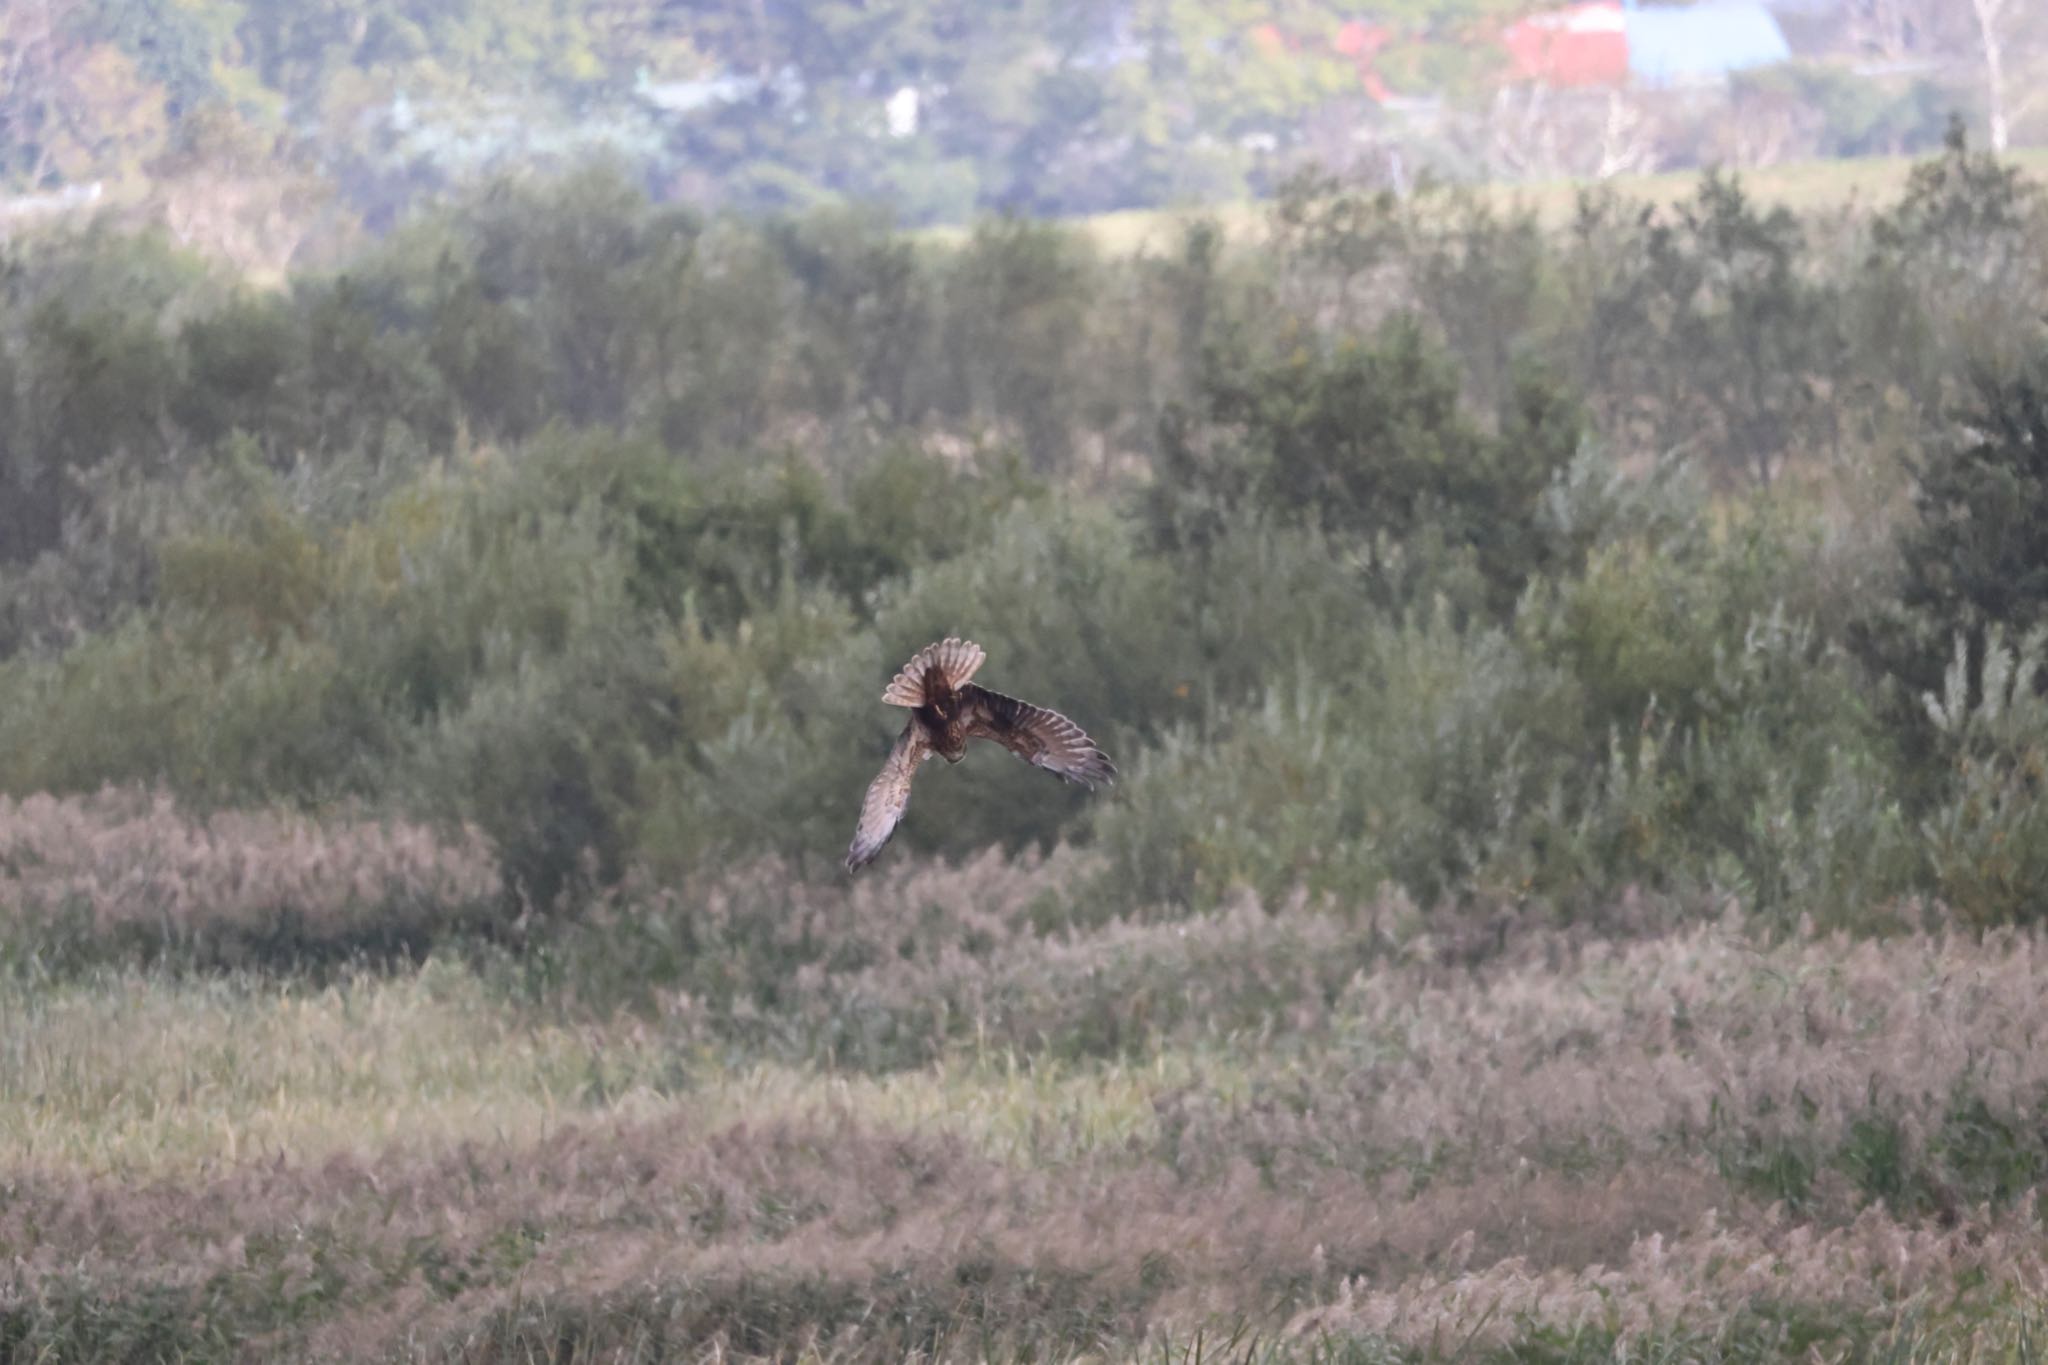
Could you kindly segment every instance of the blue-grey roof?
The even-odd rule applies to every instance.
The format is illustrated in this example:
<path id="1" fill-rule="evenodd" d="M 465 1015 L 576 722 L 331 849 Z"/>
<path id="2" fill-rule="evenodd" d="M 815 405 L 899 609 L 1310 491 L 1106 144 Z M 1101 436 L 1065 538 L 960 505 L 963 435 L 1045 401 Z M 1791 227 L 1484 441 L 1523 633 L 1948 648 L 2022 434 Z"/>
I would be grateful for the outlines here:
<path id="1" fill-rule="evenodd" d="M 1793 55 L 1776 20 L 1765 6 L 1752 0 L 1711 0 L 1687 7 L 1630 7 L 1625 19 L 1630 73 L 1638 83 L 1652 87 L 1716 80 L 1732 72 L 1787 60 Z"/>

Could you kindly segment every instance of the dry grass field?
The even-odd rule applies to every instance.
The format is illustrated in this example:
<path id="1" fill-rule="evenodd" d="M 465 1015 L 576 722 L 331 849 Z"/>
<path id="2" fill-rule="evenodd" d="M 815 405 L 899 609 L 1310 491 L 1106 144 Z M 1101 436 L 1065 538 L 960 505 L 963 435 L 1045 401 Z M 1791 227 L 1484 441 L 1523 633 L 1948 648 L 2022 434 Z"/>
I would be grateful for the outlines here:
<path id="1" fill-rule="evenodd" d="M 1562 928 L 1512 914 L 1425 914 L 1398 899 L 1371 906 L 1238 903 L 1196 918 L 1088 905 L 1086 857 L 930 865 L 899 857 L 854 885 L 799 885 L 770 866 L 699 889 L 624 889 L 575 930 L 500 929 L 500 946 L 440 938 L 418 958 L 310 956 L 298 971 L 224 966 L 227 946 L 348 920 L 354 943 L 399 942 L 433 892 L 461 908 L 475 851 L 411 830 L 186 820 L 165 803 L 113 796 L 0 811 L 0 891 L 8 956 L 0 987 L 0 1357 L 12 1360 L 943 1360 L 2034 1359 L 2043 1330 L 2048 1244 L 2032 1191 L 2048 1165 L 2048 943 L 2034 933 L 1961 934 L 1930 920 L 1880 939 L 1756 935 L 1736 907 L 1615 906 L 1602 924 Z"/>
<path id="2" fill-rule="evenodd" d="M 1887 204 L 1897 199 L 1917 158 L 1901 156 L 1791 162 L 1739 171 L 1743 186 L 1762 204 L 1784 207 L 1802 215 L 1821 215 Z M 1183 224 L 1196 217 L 1213 218 L 1235 241 L 1254 242 L 1265 232 L 1268 207 L 1259 203 L 1236 203 L 1183 211 L 1143 209 L 1106 213 L 1077 221 L 1100 248 L 1111 254 L 1170 251 Z M 1528 209 L 1547 227 L 1562 227 L 1570 221 L 1581 193 L 1595 187 L 1595 182 L 1560 180 L 1516 183 L 1500 182 L 1475 187 L 1497 210 Z M 1620 175 L 1597 184 L 1626 198 L 1664 205 L 1689 198 L 1699 183 L 1699 172 L 1690 170 L 1644 175 Z M 2048 150 L 2022 148 L 2009 153 L 2008 162 L 2036 179 L 2048 175 Z M 967 235 L 963 228 L 929 229 L 934 240 L 960 240 Z"/>

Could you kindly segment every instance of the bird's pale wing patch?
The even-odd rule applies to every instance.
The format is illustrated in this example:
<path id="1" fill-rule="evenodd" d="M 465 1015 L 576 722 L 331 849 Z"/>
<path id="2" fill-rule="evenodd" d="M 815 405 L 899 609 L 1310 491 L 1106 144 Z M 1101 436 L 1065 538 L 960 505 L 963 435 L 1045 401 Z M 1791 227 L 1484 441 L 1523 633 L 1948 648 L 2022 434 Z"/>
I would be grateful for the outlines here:
<path id="1" fill-rule="evenodd" d="M 919 650 L 893 678 L 881 697 L 885 704 L 914 708 L 924 705 L 928 700 L 926 684 L 929 673 L 935 666 L 948 690 L 956 690 L 965 685 L 985 660 L 985 651 L 975 643 L 951 637 Z"/>
<path id="2" fill-rule="evenodd" d="M 913 720 L 899 737 L 883 767 L 866 791 L 855 835 L 844 860 L 848 873 L 870 863 L 892 836 L 906 810 L 916 770 L 932 751 L 923 729 Z"/>
<path id="3" fill-rule="evenodd" d="M 1069 781 L 1092 787 L 1113 782 L 1117 771 L 1107 756 L 1077 724 L 1062 714 L 978 687 L 969 687 L 964 694 L 968 704 L 968 736 L 995 741 L 1022 758 Z"/>

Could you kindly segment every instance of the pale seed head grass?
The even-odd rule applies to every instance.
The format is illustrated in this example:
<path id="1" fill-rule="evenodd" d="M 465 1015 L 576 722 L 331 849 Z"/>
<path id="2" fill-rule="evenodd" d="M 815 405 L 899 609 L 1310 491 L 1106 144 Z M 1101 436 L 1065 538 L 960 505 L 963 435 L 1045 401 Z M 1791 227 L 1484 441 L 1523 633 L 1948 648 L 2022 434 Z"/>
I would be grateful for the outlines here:
<path id="1" fill-rule="evenodd" d="M 507 956 L 443 953 L 410 972 L 341 971 L 325 979 L 106 968 L 52 980 L 0 976 L 0 1342 L 16 1354 L 419 1359 L 977 1359 L 977 1354 L 1112 1355 L 1228 1321 L 1292 1328 L 1286 1351 L 1329 1339 L 1421 1359 L 1549 1347 L 1714 1353 L 1719 1342 L 1820 1342 L 1834 1356 L 1930 1323 L 1900 1351 L 1932 1353 L 1971 1315 L 2046 1292 L 2032 1188 L 2048 1175 L 2048 1010 L 2037 988 L 2044 940 L 2031 932 L 1754 940 L 1738 922 L 1676 924 L 1623 912 L 1602 934 L 1511 917 L 1243 902 L 1189 918 L 1097 918 L 1075 909 L 1083 855 L 900 867 L 850 886 L 793 886 L 765 868 L 702 890 L 639 887 L 564 930 L 559 997 L 506 990 Z"/>
<path id="2" fill-rule="evenodd" d="M 1647 1156 L 1676 1153 L 1713 1157 L 1734 1175 L 1751 1170 L 1771 1197 L 1818 1198 L 1848 1180 L 1853 1199 L 1879 1197 L 1941 1209 L 1987 1197 L 2014 1197 L 2048 1173 L 2048 998 L 2040 990 L 2043 941 L 2033 934 L 1925 932 L 1881 940 L 1814 938 L 1761 947 L 1724 923 L 1613 944 L 1532 933 L 1492 960 L 1449 973 L 1427 956 L 1360 971 L 1332 1007 L 1329 1045 L 1266 1071 L 1247 1100 L 1225 1105 L 1199 1093 L 1176 1100 L 1168 1117 L 1175 1160 L 1189 1169 L 1255 1152 L 1282 1174 L 1336 1166 L 1433 1174 L 1505 1169 L 1521 1164 L 1610 1167 Z"/>
<path id="3" fill-rule="evenodd" d="M 923 1066 L 952 1050 L 1015 1051 L 1055 1060 L 1128 1057 L 1241 1033 L 1296 1032 L 1316 1028 L 1354 973 L 1382 957 L 1416 912 L 1399 899 L 1340 915 L 1296 900 L 1269 910 L 1245 895 L 1217 912 L 1174 919 L 1095 917 L 1082 902 L 1093 859 L 1062 849 L 1047 858 L 987 855 L 956 867 L 909 864 L 848 885 L 807 886 L 768 866 L 700 888 L 626 887 L 593 908 L 548 949 L 545 974 L 524 963 L 503 972 L 537 1005 L 571 1014 L 634 1000 L 671 1028 L 780 1059 L 876 1073 Z"/>
<path id="4" fill-rule="evenodd" d="M 238 975 L 212 976 L 111 968 L 54 983 L 0 979 L 0 1168 L 146 1179 L 186 1177 L 280 1157 L 372 1156 L 394 1143 L 429 1150 L 460 1141 L 529 1143 L 580 1117 L 672 1114 L 703 1123 L 856 1121 L 915 1131 L 955 1133 L 989 1156 L 1034 1166 L 1153 1146 L 1161 1098 L 1191 1085 L 1227 1097 L 1248 1086 L 1236 1057 L 1175 1049 L 1132 1060 L 1062 1062 L 1007 1050 L 957 1051 L 923 1067 L 874 1075 L 768 1061 L 727 1061 L 698 1040 L 632 1013 L 564 1022 L 515 1007 L 454 959 L 434 958 L 413 974 L 352 972 L 318 985 Z"/>
<path id="5" fill-rule="evenodd" d="M 1814 1314 L 1893 1320 L 1914 1307 L 2046 1291 L 2032 1202 L 1941 1230 L 1902 1222 L 1879 1208 L 1831 1231 L 1793 1223 L 1731 1195 L 1707 1170 L 1651 1163 L 1592 1182 L 1549 1171 L 1413 1190 L 1334 1172 L 1301 1186 L 1276 1186 L 1243 1164 L 1200 1182 L 1114 1160 L 1035 1169 L 993 1159 L 954 1136 L 870 1127 L 856 1120 L 747 1122 L 711 1127 L 673 1116 L 573 1122 L 536 1141 L 247 1164 L 212 1177 L 168 1183 L 17 1174 L 0 1199 L 0 1312 L 16 1313 L 26 1343 L 59 1350 L 98 1341 L 59 1310 L 76 1295 L 97 1295 L 104 1323 L 146 1308 L 190 1342 L 227 1320 L 250 1358 L 496 1357 L 521 1345 L 536 1315 L 575 1325 L 558 1347 L 601 1354 L 653 1325 L 661 1355 L 691 1355 L 717 1344 L 743 1358 L 786 1358 L 807 1343 L 848 1359 L 899 1359 L 977 1334 L 1069 1355 L 1237 1318 L 1426 1347 L 1462 1341 L 1505 1347 L 1532 1331 L 1709 1332 L 1762 1299 Z"/>
<path id="6" fill-rule="evenodd" d="M 403 953 L 462 928 L 483 928 L 503 913 L 497 864 L 485 842 L 472 831 L 453 836 L 401 822 L 312 818 L 278 812 L 189 813 L 163 794 L 112 787 L 90 797 L 0 797 L 0 941 L 33 951 L 84 957 L 169 955 L 203 965 L 323 960 L 355 952 Z"/>
<path id="7" fill-rule="evenodd" d="M 1881 1321 L 1967 1294 L 1992 1302 L 2038 1301 L 2048 1290 L 2044 1229 L 2031 1200 L 2008 1213 L 1947 1230 L 1902 1224 L 1881 1208 L 1867 1209 L 1847 1226 L 1826 1230 L 1769 1219 L 1728 1227 L 1712 1215 L 1681 1237 L 1649 1234 L 1636 1239 L 1615 1263 L 1543 1267 L 1519 1256 L 1476 1268 L 1419 1274 L 1397 1284 L 1375 1285 L 1363 1277 L 1347 1280 L 1333 1301 L 1299 1314 L 1288 1329 L 1295 1336 L 1364 1335 L 1422 1349 L 1449 1342 L 1502 1350 L 1536 1331 L 1567 1337 L 1593 1328 L 1622 1340 L 1713 1328 L 1758 1304 Z"/>

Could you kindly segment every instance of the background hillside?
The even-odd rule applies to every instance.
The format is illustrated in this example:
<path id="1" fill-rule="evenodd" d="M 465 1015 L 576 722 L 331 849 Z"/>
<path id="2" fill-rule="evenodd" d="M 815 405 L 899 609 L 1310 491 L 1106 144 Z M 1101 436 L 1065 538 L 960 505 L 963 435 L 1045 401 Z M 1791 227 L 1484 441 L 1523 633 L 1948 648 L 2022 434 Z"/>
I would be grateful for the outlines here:
<path id="1" fill-rule="evenodd" d="M 1619 0 L 1390 0 L 1369 6 L 1290 0 L 963 3 L 957 0 L 484 3 L 448 0 L 21 0 L 0 17 L 0 232 L 61 212 L 118 205 L 244 267 L 274 274 L 294 260 L 336 262 L 362 231 L 385 232 L 416 202 L 491 173 L 609 161 L 657 200 L 780 212 L 833 201 L 880 205 L 905 223 L 958 222 L 994 210 L 1043 215 L 1215 203 L 1268 193 L 1307 160 L 1402 188 L 1430 175 L 1457 180 L 1584 177 L 1930 151 L 1956 111 L 1997 149 L 2041 135 L 2040 78 L 2048 21 L 2021 0 L 1789 0 L 1624 8 Z"/>

